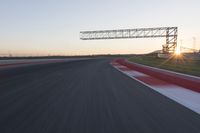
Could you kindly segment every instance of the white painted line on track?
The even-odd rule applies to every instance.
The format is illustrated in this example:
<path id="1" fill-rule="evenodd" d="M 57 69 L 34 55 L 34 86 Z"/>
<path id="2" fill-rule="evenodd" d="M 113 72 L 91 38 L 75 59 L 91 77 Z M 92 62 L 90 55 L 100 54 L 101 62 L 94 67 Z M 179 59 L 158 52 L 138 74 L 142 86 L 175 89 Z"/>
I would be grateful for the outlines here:
<path id="1" fill-rule="evenodd" d="M 181 104 L 190 109 L 198 113 L 199 115 L 200 113 L 200 93 L 192 91 L 188 89 L 174 85 L 170 85 L 172 86 L 154 86 L 151 88 L 158 92 Z"/>

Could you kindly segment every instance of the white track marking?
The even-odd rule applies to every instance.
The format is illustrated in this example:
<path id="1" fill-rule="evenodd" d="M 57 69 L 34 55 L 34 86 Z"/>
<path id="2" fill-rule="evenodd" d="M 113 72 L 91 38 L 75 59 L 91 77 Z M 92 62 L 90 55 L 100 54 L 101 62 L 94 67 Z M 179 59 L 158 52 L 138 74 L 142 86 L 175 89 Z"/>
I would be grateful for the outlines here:
<path id="1" fill-rule="evenodd" d="M 177 102 L 194 111 L 198 113 L 199 115 L 200 113 L 200 93 L 192 91 L 188 89 L 178 86 L 174 85 L 169 85 L 171 86 L 152 86 L 151 88 L 156 91 L 164 95 Z"/>

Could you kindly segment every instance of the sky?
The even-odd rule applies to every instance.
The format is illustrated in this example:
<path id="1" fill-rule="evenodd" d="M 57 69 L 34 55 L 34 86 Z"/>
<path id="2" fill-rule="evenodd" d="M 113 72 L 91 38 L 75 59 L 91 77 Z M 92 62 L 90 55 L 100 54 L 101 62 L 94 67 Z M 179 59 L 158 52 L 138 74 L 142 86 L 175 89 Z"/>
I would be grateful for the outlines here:
<path id="1" fill-rule="evenodd" d="M 165 38 L 135 39 L 105 40 L 84 41 L 79 39 L 79 32 L 86 30 L 103 30 L 144 28 L 153 27 L 165 27 L 178 26 L 178 44 L 187 47 L 192 48 L 194 47 L 193 38 L 197 39 L 196 40 L 195 48 L 200 49 L 200 18 L 198 14 L 200 13 L 200 0 L 0 0 L 0 54 L 27 55 L 81 55 L 104 54 L 120 54 L 143 53 L 151 52 L 162 48 L 162 46 L 165 42 Z"/>

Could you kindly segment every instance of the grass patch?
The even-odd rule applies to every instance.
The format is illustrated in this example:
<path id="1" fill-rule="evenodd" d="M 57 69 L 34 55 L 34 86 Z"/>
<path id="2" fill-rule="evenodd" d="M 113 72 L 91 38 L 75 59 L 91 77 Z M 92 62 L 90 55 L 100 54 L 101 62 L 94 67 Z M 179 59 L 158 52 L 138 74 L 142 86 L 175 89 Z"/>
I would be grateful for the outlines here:
<path id="1" fill-rule="evenodd" d="M 172 57 L 168 59 L 163 59 L 159 58 L 156 56 L 149 56 L 145 55 L 143 56 L 137 56 L 129 58 L 129 61 L 141 64 L 150 66 L 159 68 L 173 71 L 182 73 L 187 74 L 198 76 L 200 77 L 200 61 L 197 61 L 185 58 L 184 56 L 178 57 Z"/>

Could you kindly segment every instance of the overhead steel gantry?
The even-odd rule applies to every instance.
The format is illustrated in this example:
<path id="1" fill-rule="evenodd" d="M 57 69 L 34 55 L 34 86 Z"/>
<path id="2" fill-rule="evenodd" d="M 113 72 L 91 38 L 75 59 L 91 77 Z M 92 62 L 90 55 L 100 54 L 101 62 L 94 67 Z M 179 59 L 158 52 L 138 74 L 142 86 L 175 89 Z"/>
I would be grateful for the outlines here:
<path id="1" fill-rule="evenodd" d="M 110 30 L 91 31 L 81 31 L 80 34 L 80 39 L 83 40 L 90 40 L 109 39 L 121 39 L 138 38 L 152 38 L 165 37 L 166 39 L 166 44 L 162 45 L 163 47 L 163 52 L 166 53 L 174 52 L 176 50 L 177 44 L 177 37 L 178 27 L 159 27 L 155 28 L 146 28 L 128 29 Z"/>

